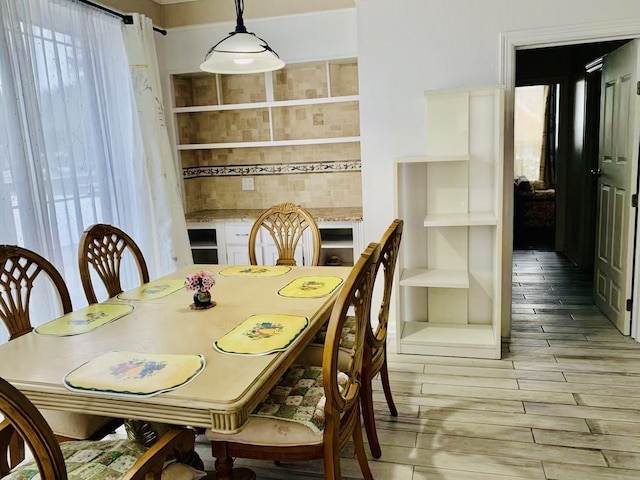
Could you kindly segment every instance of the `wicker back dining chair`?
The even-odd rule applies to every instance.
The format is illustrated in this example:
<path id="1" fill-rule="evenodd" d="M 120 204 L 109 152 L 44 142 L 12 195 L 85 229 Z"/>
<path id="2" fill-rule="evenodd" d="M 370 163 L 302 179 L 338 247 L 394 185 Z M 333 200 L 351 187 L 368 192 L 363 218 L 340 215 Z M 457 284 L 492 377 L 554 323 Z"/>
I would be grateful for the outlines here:
<path id="1" fill-rule="evenodd" d="M 15 245 L 0 245 L 0 316 L 8 331 L 10 341 L 33 330 L 31 322 L 29 309 L 34 283 L 43 273 L 43 277 L 48 277 L 57 292 L 61 306 L 62 313 L 66 314 L 72 311 L 72 304 L 69 292 L 63 278 L 58 271 L 50 262 L 40 255 L 30 250 Z"/>
<path id="2" fill-rule="evenodd" d="M 208 430 L 206 436 L 211 441 L 212 453 L 216 458 L 217 479 L 234 479 L 233 457 L 287 461 L 324 460 L 324 479 L 341 480 L 340 451 L 351 438 L 362 473 L 366 480 L 373 479 L 366 457 L 362 435 L 360 401 L 365 345 L 366 326 L 369 322 L 372 292 L 378 266 L 380 245 L 372 242 L 361 255 L 344 283 L 331 312 L 325 347 L 308 354 L 306 349 L 253 413 L 242 430 L 234 434 L 223 434 Z M 340 347 L 340 335 L 346 320 L 353 310 L 356 320 L 353 348 L 346 351 Z M 292 396 L 304 396 L 302 403 L 289 403 L 282 391 L 290 391 Z M 316 430 L 294 420 L 306 415 L 310 417 L 309 422 L 314 424 Z M 302 406 L 299 415 L 283 415 L 296 405 Z"/>
<path id="3" fill-rule="evenodd" d="M 89 266 L 91 265 L 104 284 L 109 298 L 123 292 L 121 281 L 121 268 L 123 256 L 127 251 L 131 253 L 136 264 L 141 284 L 149 283 L 149 275 L 145 259 L 139 247 L 131 237 L 117 227 L 106 224 L 94 224 L 86 229 L 83 233 L 79 243 L 78 260 L 80 275 L 87 300 L 90 304 L 98 303 L 90 272 Z"/>
<path id="4" fill-rule="evenodd" d="M 62 313 L 66 314 L 72 311 L 72 303 L 68 289 L 60 273 L 50 262 L 40 255 L 28 249 L 12 245 L 0 245 L 0 317 L 8 331 L 10 341 L 33 331 L 30 312 L 30 305 L 33 298 L 34 284 L 38 279 L 48 277 L 59 297 Z M 122 424 L 121 420 L 102 416 L 42 409 L 42 413 L 60 441 L 75 439 L 101 439 Z"/>
<path id="5" fill-rule="evenodd" d="M 296 266 L 295 254 L 296 248 L 303 236 L 305 230 L 310 229 L 313 247 L 313 251 L 309 264 L 314 266 L 319 264 L 321 241 L 319 229 L 314 219 L 308 211 L 299 205 L 291 203 L 281 203 L 270 208 L 263 212 L 254 223 L 251 230 L 249 240 L 249 256 L 251 265 L 257 265 L 256 245 L 258 241 L 258 235 L 261 229 L 266 230 L 272 238 L 277 249 L 278 257 L 276 265 Z"/>
<path id="6" fill-rule="evenodd" d="M 367 326 L 366 340 L 365 365 L 363 373 L 363 382 L 361 399 L 364 422 L 369 445 L 373 456 L 378 459 L 381 455 L 381 450 L 376 429 L 372 393 L 372 381 L 379 373 L 387 404 L 392 416 L 397 416 L 398 412 L 392 397 L 387 362 L 387 339 L 390 304 L 395 270 L 403 229 L 403 220 L 395 219 L 381 237 L 380 265 L 382 266 L 384 286 L 382 299 L 377 318 L 377 324 L 374 329 L 370 321 Z"/>
<path id="7" fill-rule="evenodd" d="M 76 471 L 77 476 L 88 480 L 109 478 L 126 480 L 173 479 L 184 478 L 184 471 L 171 475 L 163 475 L 163 467 L 168 458 L 180 459 L 187 458 L 194 449 L 195 441 L 194 431 L 186 428 L 173 428 L 166 433 L 151 447 L 147 449 L 129 440 L 118 440 L 87 442 L 66 442 L 59 445 L 47 422 L 35 406 L 17 389 L 4 379 L 0 377 L 0 412 L 5 418 L 0 424 L 0 478 L 8 477 L 17 479 L 34 477 L 37 471 L 41 480 L 66 480 L 70 471 Z M 21 463 L 20 455 L 16 457 L 16 441 L 18 437 L 26 444 L 33 456 L 33 461 Z M 133 463 L 129 468 L 123 468 L 129 460 L 126 456 L 130 456 Z M 93 475 L 86 475 L 90 471 L 94 471 Z"/>

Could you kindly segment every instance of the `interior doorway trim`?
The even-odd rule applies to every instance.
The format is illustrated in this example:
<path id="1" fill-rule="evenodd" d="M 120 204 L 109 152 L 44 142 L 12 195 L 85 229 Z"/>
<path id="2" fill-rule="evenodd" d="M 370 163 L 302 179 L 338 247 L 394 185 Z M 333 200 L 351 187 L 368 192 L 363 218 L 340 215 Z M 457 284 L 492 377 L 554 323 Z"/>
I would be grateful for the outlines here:
<path id="1" fill-rule="evenodd" d="M 640 18 L 632 19 L 578 24 L 574 25 L 506 32 L 500 34 L 500 62 L 499 69 L 500 81 L 505 87 L 505 112 L 504 159 L 513 159 L 513 135 L 516 49 L 538 48 L 618 40 L 640 38 Z M 513 233 L 513 161 L 504 161 L 503 205 L 504 211 L 503 247 L 502 304 L 502 336 L 510 336 L 511 326 Z M 636 281 L 633 293 L 634 303 L 632 307 L 632 327 L 631 336 L 640 341 L 640 287 L 640 281 Z M 636 261 L 634 278 L 640 279 L 640 261 Z M 636 241 L 634 248 L 636 258 L 640 259 L 640 241 Z"/>

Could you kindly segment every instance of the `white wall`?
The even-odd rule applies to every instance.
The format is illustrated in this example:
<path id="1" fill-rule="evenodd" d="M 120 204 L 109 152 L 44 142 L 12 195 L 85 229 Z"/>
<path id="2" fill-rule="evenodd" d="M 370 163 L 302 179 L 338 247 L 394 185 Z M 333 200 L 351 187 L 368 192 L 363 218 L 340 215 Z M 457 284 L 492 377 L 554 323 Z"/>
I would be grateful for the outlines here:
<path id="1" fill-rule="evenodd" d="M 264 19 L 245 19 L 246 29 L 267 41 L 283 60 L 288 63 L 331 59 L 336 58 L 357 58 L 357 34 L 355 9 L 349 9 Z M 162 41 L 164 45 L 164 71 L 170 73 L 196 72 L 205 55 L 213 45 L 228 35 L 235 27 L 235 23 L 219 23 L 172 29 Z"/>
<path id="2" fill-rule="evenodd" d="M 500 34 L 513 31 L 633 18 L 640 18 L 640 1 L 634 0 L 482 0 L 359 0 L 357 4 L 358 50 L 360 86 L 361 136 L 365 242 L 374 241 L 389 224 L 394 214 L 393 189 L 393 160 L 398 157 L 425 153 L 426 116 L 424 90 L 495 84 L 500 81 Z"/>
<path id="3" fill-rule="evenodd" d="M 505 35 L 511 42 L 515 38 L 527 39 L 515 44 L 533 46 L 539 41 L 541 46 L 548 46 L 550 37 L 570 43 L 581 43 L 593 39 L 611 39 L 617 37 L 611 28 L 601 28 L 602 23 L 620 23 L 620 39 L 633 32 L 633 37 L 640 37 L 640 0 L 618 0 L 607 2 L 600 0 L 393 0 L 358 0 L 357 5 L 359 60 L 364 237 L 365 242 L 375 240 L 394 217 L 393 176 L 393 159 L 404 156 L 425 153 L 426 112 L 424 90 L 507 83 L 506 101 L 504 215 L 502 294 L 502 336 L 510 335 L 512 213 L 513 203 L 510 182 L 512 175 L 512 79 L 500 63 L 506 59 L 507 64 L 513 60 L 511 52 L 503 51 L 501 35 Z M 640 296 L 638 288 L 633 297 Z M 544 34 L 552 29 L 554 34 Z"/>

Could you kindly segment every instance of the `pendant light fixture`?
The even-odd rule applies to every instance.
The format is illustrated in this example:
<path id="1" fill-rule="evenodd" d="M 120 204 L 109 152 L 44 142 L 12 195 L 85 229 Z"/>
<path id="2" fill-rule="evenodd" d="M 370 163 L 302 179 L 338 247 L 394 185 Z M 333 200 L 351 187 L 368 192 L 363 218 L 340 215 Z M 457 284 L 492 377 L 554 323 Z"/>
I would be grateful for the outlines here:
<path id="1" fill-rule="evenodd" d="M 231 74 L 242 74 L 272 71 L 282 68 L 285 64 L 265 41 L 253 33 L 247 31 L 243 21 L 244 0 L 235 0 L 236 12 L 236 24 L 235 31 L 212 47 L 205 56 L 205 60 L 200 66 L 201 70 L 212 73 Z"/>

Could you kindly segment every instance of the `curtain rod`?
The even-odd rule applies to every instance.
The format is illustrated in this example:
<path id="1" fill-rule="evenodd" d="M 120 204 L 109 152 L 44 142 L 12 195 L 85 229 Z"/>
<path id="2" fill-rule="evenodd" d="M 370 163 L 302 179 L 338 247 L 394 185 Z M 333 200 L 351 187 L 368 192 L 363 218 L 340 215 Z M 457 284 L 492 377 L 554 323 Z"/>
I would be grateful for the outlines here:
<path id="1" fill-rule="evenodd" d="M 116 11 L 108 8 L 99 4 L 94 3 L 88 0 L 78 0 L 80 3 L 88 5 L 118 17 L 122 19 L 123 23 L 128 24 L 133 24 L 133 17 L 130 15 L 126 15 Z M 167 32 L 165 29 L 161 29 L 153 25 L 153 30 L 162 34 L 166 36 Z"/>

